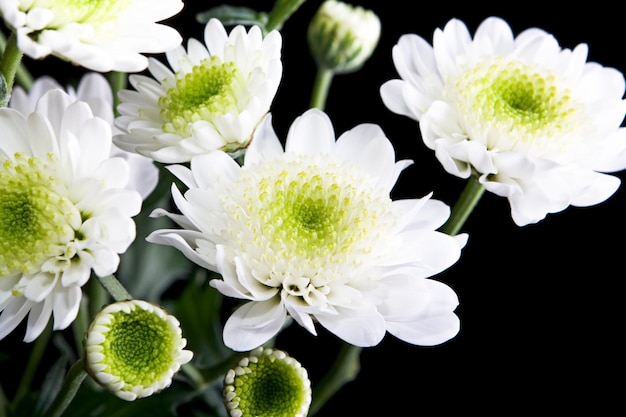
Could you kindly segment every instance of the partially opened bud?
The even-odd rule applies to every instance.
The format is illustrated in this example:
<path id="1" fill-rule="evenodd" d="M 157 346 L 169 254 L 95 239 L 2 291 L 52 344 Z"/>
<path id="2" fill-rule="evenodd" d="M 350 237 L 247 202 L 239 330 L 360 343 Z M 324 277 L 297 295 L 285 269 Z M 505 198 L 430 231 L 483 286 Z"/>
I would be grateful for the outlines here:
<path id="1" fill-rule="evenodd" d="M 87 333 L 85 343 L 85 367 L 87 372 L 101 385 L 120 398 L 130 401 L 151 395 L 171 385 L 173 375 L 179 370 L 182 365 L 190 361 L 193 355 L 191 351 L 183 349 L 186 345 L 177 319 L 158 306 L 141 300 L 127 300 L 113 303 L 104 307 L 96 316 L 92 322 Z"/>
<path id="2" fill-rule="evenodd" d="M 237 366 L 228 371 L 225 377 L 224 398 L 225 405 L 230 416 L 235 417 L 270 416 L 275 417 L 305 417 L 308 413 L 311 400 L 311 389 L 307 371 L 300 363 L 280 350 L 259 347 L 253 351 L 239 362 Z"/>
<path id="3" fill-rule="evenodd" d="M 381 26 L 378 16 L 370 10 L 366 10 L 360 7 L 333 0 L 327 0 L 320 7 L 314 16 L 308 28 L 308 40 L 310 51 L 318 66 L 339 73 L 346 73 L 353 72 L 359 69 L 371 55 L 376 47 L 380 38 Z"/>

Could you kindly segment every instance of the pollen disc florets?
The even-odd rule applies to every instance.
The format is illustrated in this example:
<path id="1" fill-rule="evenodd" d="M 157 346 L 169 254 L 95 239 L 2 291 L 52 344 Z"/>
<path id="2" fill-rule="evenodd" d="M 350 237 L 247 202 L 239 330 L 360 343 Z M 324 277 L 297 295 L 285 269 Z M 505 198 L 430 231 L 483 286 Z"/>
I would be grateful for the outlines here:
<path id="1" fill-rule="evenodd" d="M 224 198 L 224 206 L 230 217 L 228 232 L 234 244 L 232 255 L 248 260 L 254 276 L 259 278 L 263 284 L 281 289 L 291 296 L 300 297 L 309 304 L 317 304 L 327 291 L 326 284 L 337 279 L 349 279 L 360 265 L 367 264 L 381 254 L 381 241 L 395 220 L 388 192 L 374 185 L 371 178 L 363 171 L 345 162 L 332 161 L 330 157 L 322 155 L 304 158 L 292 154 L 290 158 L 281 158 L 242 170 L 233 195 Z"/>
<path id="2" fill-rule="evenodd" d="M 72 241 L 77 238 L 77 231 L 81 224 L 81 215 L 73 203 L 66 197 L 67 191 L 55 177 L 53 169 L 56 158 L 52 153 L 41 159 L 17 153 L 12 160 L 0 158 L 0 188 L 2 192 L 0 196 L 0 277 L 20 273 L 27 274 L 37 272 L 48 259 L 63 255 L 68 250 Z"/>
<path id="3" fill-rule="evenodd" d="M 281 350 L 259 347 L 253 351 L 239 362 L 237 366 L 227 372 L 225 377 L 224 398 L 225 404 L 230 416 L 235 417 L 270 416 L 275 417 L 303 417 L 307 415 L 311 400 L 311 389 L 307 371 L 299 362 Z"/>
<path id="4" fill-rule="evenodd" d="M 218 57 L 205 58 L 199 65 L 194 66 L 190 73 L 177 73 L 178 78 L 175 85 L 167 90 L 167 94 L 159 99 L 159 104 L 164 122 L 163 131 L 173 133 L 185 137 L 193 135 L 192 123 L 201 120 L 212 121 L 232 111 L 234 115 L 238 113 L 237 85 L 244 81 L 239 80 L 237 66 L 232 62 L 222 63 Z M 239 86 L 239 91 L 244 87 Z"/>
<path id="5" fill-rule="evenodd" d="M 583 105 L 574 101 L 570 89 L 559 83 L 557 75 L 547 70 L 520 61 L 506 60 L 502 57 L 494 56 L 458 73 L 445 92 L 465 117 L 466 124 L 474 139 L 485 140 L 488 148 L 503 151 L 523 151 L 537 156 L 558 155 L 566 147 L 575 145 L 569 132 L 574 133 L 582 128 L 580 120 L 585 120 L 583 116 Z M 483 132 L 494 132 L 488 136 Z"/>
<path id="6" fill-rule="evenodd" d="M 129 400 L 149 396 L 169 386 L 173 376 L 181 366 L 191 360 L 192 352 L 184 349 L 186 341 L 183 337 L 178 320 L 156 305 L 140 300 L 131 300 L 113 303 L 105 307 L 92 321 L 86 339 L 86 369 L 96 381 L 122 399 Z"/>

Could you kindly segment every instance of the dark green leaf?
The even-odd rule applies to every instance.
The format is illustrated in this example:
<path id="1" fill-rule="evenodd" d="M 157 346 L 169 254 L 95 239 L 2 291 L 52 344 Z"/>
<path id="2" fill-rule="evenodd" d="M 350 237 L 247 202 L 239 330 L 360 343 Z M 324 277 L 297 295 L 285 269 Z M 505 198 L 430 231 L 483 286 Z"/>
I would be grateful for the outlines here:
<path id="1" fill-rule="evenodd" d="M 232 351 L 225 346 L 222 341 L 222 327 L 221 318 L 222 296 L 216 289 L 208 285 L 207 271 L 199 270 L 197 275 L 187 285 L 175 302 L 174 307 L 174 314 L 181 323 L 183 335 L 188 340 L 188 348 L 194 352 L 194 363 L 203 367 L 212 366 L 221 362 L 232 354 Z"/>

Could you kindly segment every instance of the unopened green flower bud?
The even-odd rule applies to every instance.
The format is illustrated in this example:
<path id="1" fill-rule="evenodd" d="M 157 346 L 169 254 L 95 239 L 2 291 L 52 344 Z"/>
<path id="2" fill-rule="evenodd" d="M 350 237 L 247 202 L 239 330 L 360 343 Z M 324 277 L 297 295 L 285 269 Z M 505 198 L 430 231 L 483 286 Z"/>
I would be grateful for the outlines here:
<path id="1" fill-rule="evenodd" d="M 85 347 L 85 367 L 88 373 L 101 385 L 120 398 L 130 401 L 157 393 L 171 384 L 173 375 L 178 371 L 180 367 L 190 361 L 193 355 L 191 351 L 183 349 L 187 343 L 181 334 L 180 324 L 177 319 L 155 304 L 140 300 L 127 300 L 107 305 L 96 316 L 92 322 L 86 336 Z"/>
<path id="2" fill-rule="evenodd" d="M 378 43 L 380 37 L 381 25 L 378 16 L 370 10 L 333 0 L 326 0 L 320 7 L 310 23 L 308 30 L 308 42 L 311 53 L 318 66 L 339 73 L 346 73 L 353 72 L 361 68 L 365 61 L 370 57 Z"/>

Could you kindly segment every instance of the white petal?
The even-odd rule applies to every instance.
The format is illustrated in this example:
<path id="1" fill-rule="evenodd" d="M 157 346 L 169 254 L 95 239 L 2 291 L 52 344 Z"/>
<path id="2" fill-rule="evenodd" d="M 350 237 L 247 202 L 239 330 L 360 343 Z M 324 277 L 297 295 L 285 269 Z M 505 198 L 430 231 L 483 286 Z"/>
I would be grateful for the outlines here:
<path id="1" fill-rule="evenodd" d="M 374 309 L 354 311 L 340 308 L 337 315 L 320 314 L 316 316 L 321 325 L 334 334 L 345 341 L 356 346 L 365 347 L 375 346 L 383 339 L 386 330 L 384 317 Z"/>
<path id="2" fill-rule="evenodd" d="M 283 305 L 275 299 L 262 302 L 249 302 L 238 308 L 230 317 L 225 324 L 224 329 L 224 342 L 227 346 L 236 351 L 246 351 L 251 350 L 265 343 L 279 332 L 286 318 L 286 312 Z"/>
<path id="3" fill-rule="evenodd" d="M 289 129 L 285 147 L 286 152 L 309 154 L 330 153 L 335 145 L 335 133 L 331 122 L 328 116 L 322 111 L 315 109 L 310 109 L 297 118 L 292 124 Z"/>
<path id="4" fill-rule="evenodd" d="M 0 340 L 7 336 L 10 333 L 18 326 L 31 309 L 33 303 L 24 297 L 14 297 L 3 310 L 0 316 Z"/>
<path id="5" fill-rule="evenodd" d="M 62 330 L 68 327 L 75 319 L 79 308 L 82 294 L 80 287 L 76 286 L 71 286 L 67 287 L 59 287 L 51 294 L 51 299 L 54 321 L 53 330 Z"/>
<path id="6" fill-rule="evenodd" d="M 42 302 L 51 292 L 55 286 L 56 282 L 55 276 L 51 274 L 47 273 L 39 273 L 34 276 L 28 283 L 24 291 L 24 296 L 28 299 L 36 303 Z"/>
<path id="7" fill-rule="evenodd" d="M 28 343 L 34 341 L 44 330 L 50 319 L 52 311 L 52 303 L 48 300 L 43 301 L 33 305 L 29 313 L 27 324 L 27 329 L 23 340 Z"/>
<path id="8" fill-rule="evenodd" d="M 272 126 L 272 118 L 269 112 L 262 120 L 259 126 L 255 131 L 254 136 L 246 152 L 244 161 L 247 166 L 264 161 L 270 160 L 283 154 L 283 148 Z"/>

